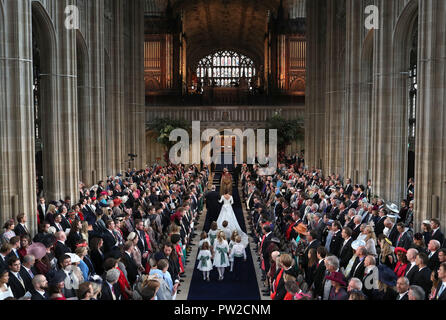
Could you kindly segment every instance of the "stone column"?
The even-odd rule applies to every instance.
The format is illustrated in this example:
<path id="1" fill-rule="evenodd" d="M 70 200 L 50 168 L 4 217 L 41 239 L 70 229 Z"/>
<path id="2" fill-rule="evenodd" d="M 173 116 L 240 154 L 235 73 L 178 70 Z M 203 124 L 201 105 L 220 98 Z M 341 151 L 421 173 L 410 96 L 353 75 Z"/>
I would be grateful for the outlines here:
<path id="1" fill-rule="evenodd" d="M 325 127 L 323 123 L 325 109 L 325 95 L 322 93 L 325 92 L 325 75 L 326 57 L 325 53 L 326 43 L 326 14 L 327 4 L 325 0 L 307 1 L 307 63 L 307 81 L 306 85 L 305 122 L 305 160 L 307 166 L 321 168 L 322 166 L 322 153 L 325 143 L 324 137 Z"/>
<path id="2" fill-rule="evenodd" d="M 0 224 L 22 212 L 28 216 L 28 223 L 31 233 L 35 233 L 37 229 L 36 212 L 37 208 L 36 191 L 35 152 L 33 98 L 32 30 L 31 1 L 27 0 L 18 1 L 12 0 L 0 2 L 0 167 Z"/>
<path id="3" fill-rule="evenodd" d="M 326 101 L 325 126 L 326 130 L 325 135 L 324 162 L 323 169 L 326 174 L 337 173 L 343 175 L 344 171 L 343 163 L 344 153 L 344 124 L 343 111 L 345 94 L 344 73 L 345 59 L 346 11 L 345 0 L 329 0 L 327 3 L 327 40 L 326 55 L 325 59 L 327 60 L 325 97 Z"/>
<path id="4" fill-rule="evenodd" d="M 104 41 L 104 0 L 89 1 L 89 35 L 88 42 L 90 50 L 91 72 L 91 102 L 92 100 L 91 116 L 92 122 L 90 139 L 92 144 L 92 150 L 93 172 L 91 173 L 94 178 L 94 183 L 101 179 L 105 178 L 106 174 L 113 174 L 106 171 L 106 157 L 110 156 L 106 152 L 106 135 L 111 135 L 110 125 L 109 121 L 106 121 L 105 90 Z M 110 139 L 108 147 L 114 146 L 114 141 Z"/>
<path id="5" fill-rule="evenodd" d="M 66 15 L 64 13 L 66 6 L 75 4 L 73 0 L 59 0 L 51 2 L 54 8 L 53 15 L 53 19 L 57 34 L 57 74 L 53 76 L 57 84 L 57 100 L 55 101 L 56 117 L 55 121 L 51 124 L 56 127 L 47 128 L 50 135 L 59 136 L 59 141 L 50 152 L 56 159 L 54 167 L 46 171 L 48 175 L 53 174 L 60 179 L 59 183 L 48 189 L 49 198 L 57 200 L 69 196 L 74 204 L 79 199 L 79 172 L 77 98 L 77 72 L 76 49 L 76 30 L 72 29 L 70 30 L 66 29 L 65 24 Z"/>
<path id="6" fill-rule="evenodd" d="M 424 0 L 419 2 L 419 23 L 418 78 L 418 105 L 416 117 L 416 151 L 415 174 L 416 189 L 415 194 L 415 225 L 418 227 L 423 219 L 428 219 L 432 217 L 440 218 L 443 232 L 446 221 L 446 143 L 444 138 L 446 134 L 446 114 L 445 110 L 446 92 L 446 48 L 445 44 L 446 34 L 446 26 L 444 18 L 446 14 L 446 2 L 442 0 Z"/>
<path id="7" fill-rule="evenodd" d="M 111 97 L 109 106 L 106 106 L 107 112 L 112 114 L 111 129 L 109 133 L 113 138 L 114 144 L 113 148 L 114 152 L 111 156 L 113 174 L 126 168 L 124 161 L 126 158 L 125 142 L 126 135 L 124 129 L 126 127 L 125 120 L 126 119 L 124 93 L 124 76 L 125 72 L 124 51 L 125 44 L 124 39 L 124 4 L 123 0 L 118 0 L 113 2 L 112 7 L 113 23 L 111 33 L 110 71 L 111 75 L 107 81 L 111 81 L 110 88 L 111 88 L 109 93 Z"/>

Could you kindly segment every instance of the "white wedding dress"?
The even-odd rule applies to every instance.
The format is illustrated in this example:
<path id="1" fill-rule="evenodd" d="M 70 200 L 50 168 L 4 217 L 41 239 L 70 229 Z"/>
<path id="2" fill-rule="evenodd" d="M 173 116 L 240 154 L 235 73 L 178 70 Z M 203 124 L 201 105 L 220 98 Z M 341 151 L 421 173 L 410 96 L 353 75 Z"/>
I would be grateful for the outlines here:
<path id="1" fill-rule="evenodd" d="M 227 200 L 223 195 L 218 203 L 223 203 L 217 222 L 218 228 L 223 231 L 223 227 L 222 225 L 223 221 L 228 221 L 228 227 L 231 231 L 231 234 L 236 229 L 241 238 L 241 243 L 246 247 L 249 242 L 248 235 L 244 232 L 241 229 L 238 222 L 232 207 L 234 201 L 232 196 Z M 231 240 L 227 238 L 228 242 Z"/>

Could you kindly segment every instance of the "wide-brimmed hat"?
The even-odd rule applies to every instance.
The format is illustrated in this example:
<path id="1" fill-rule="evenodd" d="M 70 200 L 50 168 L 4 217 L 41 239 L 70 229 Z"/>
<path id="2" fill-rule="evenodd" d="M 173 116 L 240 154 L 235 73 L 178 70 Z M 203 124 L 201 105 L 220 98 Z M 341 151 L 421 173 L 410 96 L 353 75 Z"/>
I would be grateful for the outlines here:
<path id="1" fill-rule="evenodd" d="M 360 239 L 353 241 L 351 245 L 351 246 L 353 250 L 357 250 L 359 247 L 367 245 L 366 244 L 364 240 L 358 240 Z"/>
<path id="2" fill-rule="evenodd" d="M 379 266 L 378 264 L 379 276 L 379 280 L 383 283 L 387 285 L 392 287 L 396 286 L 397 280 L 397 276 L 390 268 L 385 265 L 380 264 Z"/>
<path id="3" fill-rule="evenodd" d="M 80 258 L 77 254 L 73 253 L 66 253 L 69 257 L 70 255 L 71 261 L 71 263 L 76 263 L 80 262 Z"/>
<path id="4" fill-rule="evenodd" d="M 343 275 L 341 272 L 332 272 L 331 274 L 326 276 L 325 278 L 328 280 L 334 281 L 338 283 L 342 286 L 346 286 L 346 284 L 344 280 Z"/>
<path id="5" fill-rule="evenodd" d="M 32 243 L 27 249 L 27 255 L 32 255 L 36 258 L 34 259 L 39 259 L 43 258 L 46 254 L 46 246 L 43 244 L 39 242 L 34 242 L 36 243 Z"/>
<path id="6" fill-rule="evenodd" d="M 387 209 L 388 209 L 393 212 L 395 213 L 399 213 L 399 210 L 397 205 L 393 203 L 388 204 L 386 205 Z"/>
<path id="7" fill-rule="evenodd" d="M 306 234 L 307 232 L 307 228 L 303 223 L 299 223 L 301 224 L 298 224 L 298 226 L 292 228 L 298 233 L 301 234 Z"/>

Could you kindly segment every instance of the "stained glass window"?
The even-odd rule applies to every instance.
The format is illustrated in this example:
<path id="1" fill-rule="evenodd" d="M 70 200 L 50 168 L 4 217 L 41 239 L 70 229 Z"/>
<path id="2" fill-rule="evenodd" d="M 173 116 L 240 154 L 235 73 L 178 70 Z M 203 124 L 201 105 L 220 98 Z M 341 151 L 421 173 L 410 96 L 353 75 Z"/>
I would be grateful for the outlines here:
<path id="1" fill-rule="evenodd" d="M 246 78 L 248 84 L 252 82 L 256 74 L 254 63 L 250 58 L 232 51 L 219 51 L 200 60 L 197 67 L 197 76 L 200 82 L 204 85 L 206 78 L 209 85 L 213 85 L 223 87 L 228 87 L 239 86 L 241 78 Z"/>

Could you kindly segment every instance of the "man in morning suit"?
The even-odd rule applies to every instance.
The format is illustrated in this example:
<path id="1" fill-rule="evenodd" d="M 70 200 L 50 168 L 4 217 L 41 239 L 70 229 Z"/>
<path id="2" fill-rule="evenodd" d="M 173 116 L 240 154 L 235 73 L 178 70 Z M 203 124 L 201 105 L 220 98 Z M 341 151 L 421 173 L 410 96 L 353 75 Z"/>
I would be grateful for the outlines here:
<path id="1" fill-rule="evenodd" d="M 340 250 L 339 257 L 340 263 L 339 267 L 342 268 L 346 268 L 349 262 L 349 261 L 353 255 L 353 251 L 351 245 L 353 241 L 352 236 L 351 238 L 352 231 L 349 227 L 344 227 L 341 234 L 344 241 Z"/>
<path id="2" fill-rule="evenodd" d="M 410 284 L 413 284 L 413 280 L 414 276 L 418 271 L 418 267 L 416 264 L 416 258 L 418 254 L 418 250 L 414 249 L 415 248 L 411 248 L 407 251 L 406 255 L 408 262 L 405 273 L 405 277 L 409 279 Z"/>
<path id="3" fill-rule="evenodd" d="M 413 277 L 413 281 L 412 281 L 411 285 L 417 285 L 421 287 L 425 292 L 425 300 L 427 300 L 429 296 L 431 288 L 432 288 L 431 273 L 432 271 L 427 267 L 428 261 L 428 256 L 424 253 L 418 253 L 416 260 L 416 264 L 417 264 L 419 270 L 417 271 Z"/>
<path id="4" fill-rule="evenodd" d="M 442 300 L 442 301 L 446 300 L 446 262 L 443 262 L 438 269 L 438 277 L 440 281 L 439 282 L 434 299 L 435 300 Z"/>

